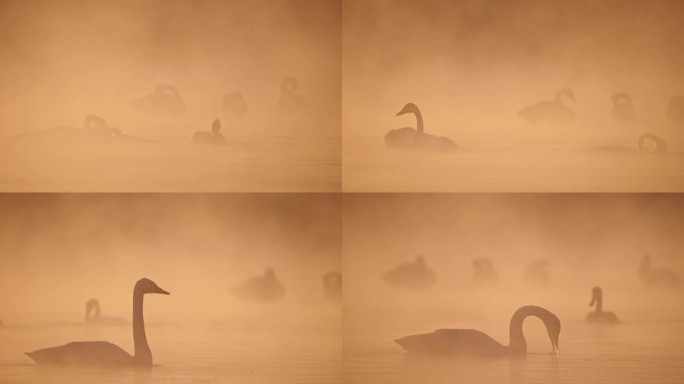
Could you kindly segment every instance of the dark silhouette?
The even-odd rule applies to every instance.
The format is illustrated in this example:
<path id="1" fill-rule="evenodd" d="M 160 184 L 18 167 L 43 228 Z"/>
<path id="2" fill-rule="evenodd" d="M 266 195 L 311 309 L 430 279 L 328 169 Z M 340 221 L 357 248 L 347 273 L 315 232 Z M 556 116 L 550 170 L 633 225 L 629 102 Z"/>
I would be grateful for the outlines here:
<path id="1" fill-rule="evenodd" d="M 480 284 L 490 284 L 496 282 L 498 278 L 493 266 L 493 264 L 491 260 L 487 258 L 478 258 L 473 260 L 472 265 L 475 271 L 475 281 Z"/>
<path id="2" fill-rule="evenodd" d="M 595 311 L 588 313 L 586 317 L 586 321 L 590 322 L 603 323 L 614 323 L 618 322 L 617 316 L 612 312 L 603 311 L 602 302 L 603 302 L 602 289 L 599 287 L 594 287 L 592 290 L 592 299 L 589 305 L 590 307 L 595 305 Z"/>
<path id="3" fill-rule="evenodd" d="M 281 111 L 292 113 L 298 112 L 302 110 L 304 106 L 304 102 L 301 95 L 295 94 L 299 87 L 298 81 L 293 77 L 286 77 L 281 83 L 281 94 L 278 102 L 278 106 Z"/>
<path id="4" fill-rule="evenodd" d="M 430 270 L 426 265 L 424 257 L 419 254 L 416 258 L 414 263 L 405 263 L 387 272 L 383 275 L 383 279 L 389 284 L 396 287 L 411 289 L 424 289 L 434 284 L 436 281 L 435 273 Z"/>
<path id="5" fill-rule="evenodd" d="M 326 297 L 332 300 L 340 300 L 342 297 L 342 276 L 340 272 L 336 271 L 327 272 L 323 277 L 324 293 Z"/>
<path id="6" fill-rule="evenodd" d="M 681 286 L 682 280 L 680 276 L 669 270 L 661 268 L 651 268 L 651 257 L 649 254 L 645 254 L 642 259 L 639 269 L 639 274 L 642 281 L 648 285 L 656 287 L 677 288 Z"/>
<path id="7" fill-rule="evenodd" d="M 666 115 L 669 120 L 673 123 L 681 125 L 684 124 L 684 96 L 675 96 L 670 98 L 666 111 Z"/>
<path id="8" fill-rule="evenodd" d="M 569 88 L 563 88 L 556 93 L 553 100 L 546 100 L 533 104 L 518 111 L 518 115 L 523 119 L 534 124 L 568 124 L 573 122 L 574 118 L 574 111 L 563 103 L 563 97 L 567 97 L 574 102 L 575 100 L 573 91 Z"/>
<path id="9" fill-rule="evenodd" d="M 268 268 L 265 272 L 263 276 L 252 277 L 234 288 L 233 291 L 238 297 L 244 300 L 258 302 L 276 302 L 281 300 L 285 294 L 285 287 L 277 279 L 272 268 Z"/>
<path id="10" fill-rule="evenodd" d="M 447 137 L 439 137 L 428 134 L 424 132 L 422 114 L 416 105 L 412 103 L 408 103 L 395 115 L 398 116 L 409 113 L 414 113 L 417 123 L 417 130 L 409 127 L 391 130 L 385 135 L 384 140 L 386 146 L 392 148 L 415 149 L 421 149 L 435 151 L 452 151 L 457 149 L 457 145 Z"/>
<path id="11" fill-rule="evenodd" d="M 154 92 L 154 93 L 143 96 L 133 101 L 131 104 L 133 108 L 142 113 L 153 115 L 178 115 L 183 113 L 186 108 L 185 102 L 181 97 L 175 86 L 168 84 L 158 85 Z"/>
<path id="12" fill-rule="evenodd" d="M 592 147 L 588 149 L 589 152 L 610 153 L 626 153 L 661 154 L 667 153 L 668 147 L 666 142 L 653 134 L 649 133 L 645 133 L 639 137 L 636 147 L 630 147 L 619 145 L 611 145 Z"/>
<path id="13" fill-rule="evenodd" d="M 238 92 L 231 92 L 224 95 L 223 100 L 223 108 L 225 112 L 229 115 L 234 116 L 241 116 L 245 114 L 247 110 L 247 104 L 245 99 L 242 93 Z"/>
<path id="14" fill-rule="evenodd" d="M 481 331 L 470 329 L 440 329 L 430 333 L 407 336 L 394 341 L 409 352 L 423 354 L 441 354 L 487 356 L 497 357 L 523 355 L 527 354 L 527 347 L 522 328 L 525 318 L 529 316 L 535 316 L 543 321 L 552 344 L 553 351 L 558 352 L 558 341 L 561 328 L 561 323 L 557 316 L 545 309 L 537 306 L 525 306 L 518 309 L 512 316 L 509 329 L 510 339 L 508 346 L 503 345 Z"/>
<path id="15" fill-rule="evenodd" d="M 73 342 L 61 346 L 37 350 L 26 354 L 38 364 L 82 365 L 99 366 L 132 366 L 151 367 L 153 362 L 151 351 L 147 342 L 144 325 L 143 310 L 143 295 L 149 293 L 170 294 L 148 279 L 144 278 L 135 283 L 133 294 L 133 332 L 135 352 L 133 356 L 114 344 L 102 341 L 86 342 Z"/>
<path id="16" fill-rule="evenodd" d="M 225 137 L 219 132 L 221 128 L 221 123 L 219 119 L 215 119 L 212 124 L 212 132 L 200 131 L 193 133 L 192 141 L 194 144 L 213 145 L 226 145 L 227 143 Z"/>
<path id="17" fill-rule="evenodd" d="M 13 140 L 25 141 L 29 141 L 33 143 L 41 143 L 59 145 L 64 145 L 77 143 L 84 144 L 100 142 L 105 142 L 126 137 L 122 131 L 114 127 L 110 127 L 104 119 L 98 116 L 90 114 L 86 116 L 83 124 L 84 128 L 65 126 L 56 127 L 34 132 L 14 136 Z"/>
<path id="18" fill-rule="evenodd" d="M 611 112 L 611 117 L 614 122 L 621 124 L 630 124 L 635 122 L 636 118 L 636 112 L 632 102 L 632 98 L 628 93 L 624 92 L 619 92 L 614 94 L 611 98 L 613 104 Z"/>
<path id="19" fill-rule="evenodd" d="M 127 321 L 121 318 L 108 316 L 101 316 L 101 308 L 100 304 L 98 300 L 93 298 L 86 302 L 86 313 L 85 320 L 87 324 L 94 325 L 126 325 L 129 323 Z"/>
<path id="20" fill-rule="evenodd" d="M 550 277 L 549 268 L 551 267 L 551 263 L 546 259 L 542 259 L 540 260 L 534 261 L 528 264 L 525 271 L 524 276 L 527 281 L 534 284 L 543 285 L 548 285 Z"/>

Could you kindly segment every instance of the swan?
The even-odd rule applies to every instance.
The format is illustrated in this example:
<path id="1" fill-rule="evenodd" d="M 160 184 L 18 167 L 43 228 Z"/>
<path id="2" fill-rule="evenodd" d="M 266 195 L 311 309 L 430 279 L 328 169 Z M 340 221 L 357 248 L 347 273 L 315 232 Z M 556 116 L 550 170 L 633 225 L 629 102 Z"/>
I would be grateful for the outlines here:
<path id="1" fill-rule="evenodd" d="M 562 102 L 565 96 L 574 102 L 575 100 L 573 91 L 569 88 L 563 88 L 556 93 L 553 100 L 546 100 L 533 104 L 518 111 L 518 115 L 523 119 L 534 124 L 566 124 L 571 123 L 574 119 L 574 111 Z"/>
<path id="2" fill-rule="evenodd" d="M 287 112 L 296 112 L 302 109 L 304 105 L 303 100 L 301 96 L 295 93 L 298 88 L 298 82 L 296 78 L 292 77 L 288 77 L 283 79 L 281 83 L 281 94 L 278 102 L 278 106 L 280 110 Z"/>
<path id="3" fill-rule="evenodd" d="M 614 122 L 622 124 L 626 124 L 633 123 L 636 118 L 636 114 L 635 109 L 633 105 L 631 96 L 625 92 L 618 92 L 611 97 L 613 104 L 611 113 L 611 117 Z"/>
<path id="4" fill-rule="evenodd" d="M 594 312 L 588 313 L 586 317 L 586 321 L 591 322 L 610 323 L 614 323 L 618 322 L 617 316 L 612 312 L 603 311 L 602 306 L 603 299 L 602 296 L 602 290 L 599 286 L 592 288 L 592 299 L 589 305 L 591 308 L 595 303 L 596 307 Z"/>
<path id="5" fill-rule="evenodd" d="M 404 263 L 393 269 L 387 272 L 382 276 L 385 281 L 392 286 L 411 289 L 423 289 L 433 285 L 436 281 L 435 273 L 428 268 L 423 255 L 418 255 L 415 259 L 415 263 Z"/>
<path id="6" fill-rule="evenodd" d="M 673 123 L 680 124 L 684 124 L 684 96 L 675 96 L 670 98 L 666 112 L 666 117 Z"/>
<path id="7" fill-rule="evenodd" d="M 682 280 L 680 276 L 669 270 L 661 268 L 651 268 L 651 257 L 649 254 L 645 254 L 642 259 L 639 269 L 639 274 L 643 282 L 649 285 L 654 286 L 676 288 L 682 285 Z"/>
<path id="8" fill-rule="evenodd" d="M 493 283 L 497 281 L 497 275 L 493 267 L 492 261 L 488 258 L 478 258 L 473 260 L 472 264 L 475 270 L 475 279 L 477 283 L 484 284 L 488 284 Z"/>
<path id="9" fill-rule="evenodd" d="M 102 117 L 91 114 L 84 117 L 83 128 L 79 128 L 70 126 L 61 126 L 24 134 L 17 135 L 13 137 L 14 140 L 23 141 L 30 141 L 34 143 L 42 142 L 62 145 L 80 142 L 102 142 L 127 137 L 120 129 L 109 126 Z"/>
<path id="10" fill-rule="evenodd" d="M 244 300 L 250 301 L 267 302 L 274 302 L 279 301 L 285 296 L 285 289 L 282 283 L 278 281 L 272 268 L 268 268 L 263 276 L 252 277 L 234 288 L 233 291 L 237 296 Z"/>
<path id="11" fill-rule="evenodd" d="M 221 128 L 221 123 L 219 119 L 215 119 L 212 124 L 212 132 L 199 131 L 194 133 L 191 141 L 195 144 L 226 145 L 226 139 L 219 131 Z"/>
<path id="12" fill-rule="evenodd" d="M 86 302 L 86 313 L 85 320 L 87 324 L 92 325 L 126 325 L 129 323 L 127 321 L 121 318 L 108 316 L 101 316 L 101 308 L 100 304 L 98 300 L 93 298 Z"/>
<path id="13" fill-rule="evenodd" d="M 651 133 L 646 133 L 641 135 L 637 141 L 636 148 L 620 145 L 611 145 L 592 147 L 587 150 L 590 152 L 613 153 L 634 153 L 657 154 L 665 154 L 668 150 L 667 143 L 662 139 Z"/>
<path id="14" fill-rule="evenodd" d="M 453 141 L 446 137 L 439 137 L 428 134 L 424 132 L 422 114 L 416 105 L 412 103 L 408 103 L 395 115 L 398 116 L 409 113 L 414 113 L 417 123 L 417 129 L 407 127 L 388 131 L 384 138 L 385 143 L 387 147 L 394 148 L 423 149 L 438 151 L 452 151 L 458 148 Z"/>
<path id="15" fill-rule="evenodd" d="M 242 93 L 238 92 L 231 92 L 224 95 L 223 100 L 223 108 L 226 113 L 233 116 L 241 116 L 245 114 L 247 109 L 247 104 L 245 99 Z"/>
<path id="16" fill-rule="evenodd" d="M 542 259 L 531 262 L 527 266 L 524 276 L 527 281 L 531 283 L 542 285 L 547 285 L 550 277 L 549 270 L 551 266 L 551 262 L 546 259 Z"/>
<path id="17" fill-rule="evenodd" d="M 510 336 L 508 346 L 503 345 L 481 331 L 470 329 L 440 329 L 431 333 L 412 335 L 401 338 L 394 341 L 410 353 L 464 355 L 497 357 L 523 355 L 527 354 L 527 346 L 522 329 L 524 320 L 529 316 L 535 316 L 542 320 L 546 328 L 554 352 L 558 352 L 558 343 L 561 326 L 559 318 L 551 312 L 539 306 L 523 306 L 514 313 L 511 319 L 509 328 Z"/>
<path id="18" fill-rule="evenodd" d="M 136 282 L 133 292 L 133 333 L 135 354 L 132 356 L 119 347 L 109 342 L 101 341 L 72 342 L 61 346 L 37 350 L 26 354 L 38 364 L 82 365 L 97 366 L 130 366 L 151 367 L 153 362 L 151 351 L 147 342 L 144 324 L 143 311 L 143 296 L 148 293 L 170 294 L 145 277 Z"/>
<path id="19" fill-rule="evenodd" d="M 336 271 L 332 271 L 327 273 L 323 276 L 324 292 L 325 296 L 330 299 L 337 300 L 341 299 L 342 295 L 342 276 L 340 272 Z"/>
<path id="20" fill-rule="evenodd" d="M 143 96 L 131 102 L 133 108 L 140 112 L 152 115 L 177 115 L 182 114 L 185 110 L 186 106 L 178 91 L 173 85 L 167 84 L 156 86 L 154 93 Z"/>

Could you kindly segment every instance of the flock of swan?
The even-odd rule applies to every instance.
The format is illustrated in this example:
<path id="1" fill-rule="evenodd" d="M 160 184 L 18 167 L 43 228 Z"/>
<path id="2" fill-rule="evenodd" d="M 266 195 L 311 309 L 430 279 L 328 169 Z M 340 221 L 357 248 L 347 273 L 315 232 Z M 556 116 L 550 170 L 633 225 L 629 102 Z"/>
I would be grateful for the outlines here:
<path id="1" fill-rule="evenodd" d="M 410 353 L 487 356 L 491 357 L 524 355 L 528 349 L 522 330 L 524 320 L 531 316 L 541 319 L 545 326 L 554 352 L 558 352 L 558 345 L 561 323 L 557 316 L 545 308 L 530 305 L 519 308 L 513 315 L 510 321 L 510 345 L 503 345 L 481 331 L 469 329 L 439 329 L 433 332 L 406 336 L 393 341 Z M 404 263 L 382 275 L 382 279 L 391 286 L 412 289 L 424 289 L 436 282 L 436 273 L 429 269 L 423 255 L 418 255 L 414 262 Z M 660 285 L 673 288 L 681 286 L 681 278 L 673 272 L 665 269 L 651 267 L 650 263 L 651 257 L 647 253 L 643 258 L 639 268 L 639 275 L 644 283 L 651 285 Z M 618 319 L 615 313 L 603 310 L 603 290 L 597 286 L 592 289 L 591 306 L 596 309 L 586 315 L 586 321 L 592 323 L 617 323 Z M 548 281 L 548 268 L 551 264 L 546 258 L 529 263 L 525 274 L 528 281 L 544 284 Z M 492 282 L 497 280 L 492 261 L 484 257 L 473 260 L 476 282 Z"/>
<path id="2" fill-rule="evenodd" d="M 416 121 L 416 128 L 408 127 L 389 130 L 384 137 L 385 145 L 389 148 L 396 148 L 414 150 L 423 150 L 435 152 L 450 152 L 459 148 L 450 138 L 433 136 L 425 132 L 422 115 L 418 107 L 412 103 L 408 103 L 397 113 L 396 117 L 408 113 L 414 114 Z M 566 104 L 565 99 L 575 102 L 575 98 L 573 90 L 569 88 L 564 88 L 557 91 L 553 99 L 540 101 L 519 110 L 517 114 L 522 119 L 531 124 L 541 124 L 561 126 L 571 124 L 574 120 L 575 112 Z M 644 133 L 638 139 L 635 147 L 617 146 L 598 146 L 587 149 L 593 152 L 623 152 L 662 153 L 667 152 L 667 146 L 664 140 L 651 133 Z M 633 124 L 636 120 L 636 112 L 630 95 L 625 92 L 617 92 L 611 98 L 613 105 L 611 111 L 611 117 L 614 122 L 620 124 Z M 684 125 L 684 96 L 675 96 L 670 99 L 665 113 L 667 118 L 674 124 Z"/>
<path id="3" fill-rule="evenodd" d="M 95 115 L 87 115 L 84 120 L 83 128 L 63 126 L 17 135 L 12 138 L 15 142 L 29 142 L 33 144 L 40 144 L 57 145 L 69 143 L 86 144 L 97 142 L 107 142 L 117 139 L 126 139 L 131 140 L 136 138 L 128 135 L 119 129 L 110 127 L 103 118 Z M 186 103 L 175 86 L 168 84 L 163 84 L 156 87 L 153 92 L 131 101 L 131 107 L 140 113 L 155 116 L 180 116 L 186 111 Z M 297 93 L 300 83 L 293 77 L 288 77 L 281 81 L 281 94 L 277 102 L 279 111 L 289 114 L 295 114 L 301 112 L 304 107 L 303 97 Z M 231 92 L 224 95 L 222 100 L 223 110 L 227 116 L 236 117 L 244 115 L 247 111 L 247 102 L 242 92 Z M 199 131 L 193 134 L 191 143 L 203 145 L 226 145 L 226 139 L 219 131 L 221 127 L 220 119 L 215 119 L 212 124 L 211 131 Z"/>

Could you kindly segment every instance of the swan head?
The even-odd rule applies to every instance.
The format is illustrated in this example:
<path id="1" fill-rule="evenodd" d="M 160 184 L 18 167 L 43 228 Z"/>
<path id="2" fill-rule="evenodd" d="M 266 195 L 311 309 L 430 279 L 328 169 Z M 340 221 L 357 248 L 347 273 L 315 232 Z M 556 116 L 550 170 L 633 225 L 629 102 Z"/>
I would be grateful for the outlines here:
<path id="1" fill-rule="evenodd" d="M 418 108 L 415 104 L 411 103 L 407 103 L 396 115 L 397 116 L 404 115 L 402 114 L 412 113 L 416 114 L 420 112 Z"/>
<path id="2" fill-rule="evenodd" d="M 628 93 L 624 92 L 619 92 L 614 94 L 611 98 L 614 104 L 631 104 L 632 100 L 631 96 Z"/>
<path id="3" fill-rule="evenodd" d="M 150 280 L 146 278 L 141 278 L 143 279 L 138 280 L 134 288 L 134 293 L 144 294 L 151 293 L 155 293 L 169 295 L 170 293 L 160 288 L 157 284 Z"/>
<path id="4" fill-rule="evenodd" d="M 600 299 L 602 295 L 602 291 L 600 287 L 597 286 L 592 289 L 592 299 L 590 303 L 589 304 L 590 307 L 594 305 L 596 302 L 596 301 Z"/>
<path id="5" fill-rule="evenodd" d="M 221 124 L 220 119 L 215 119 L 212 124 L 212 132 L 213 134 L 217 134 L 221 128 Z"/>
<path id="6" fill-rule="evenodd" d="M 550 312 L 544 317 L 543 321 L 545 325 L 550 339 L 552 344 L 552 348 L 554 352 L 559 352 L 559 337 L 561 329 L 561 324 L 559 318 L 555 315 Z"/>
<path id="7" fill-rule="evenodd" d="M 90 299 L 86 302 L 86 320 L 90 318 L 91 314 L 94 310 L 93 318 L 94 316 L 96 318 L 100 316 L 101 311 L 100 304 L 98 300 L 94 298 Z"/>

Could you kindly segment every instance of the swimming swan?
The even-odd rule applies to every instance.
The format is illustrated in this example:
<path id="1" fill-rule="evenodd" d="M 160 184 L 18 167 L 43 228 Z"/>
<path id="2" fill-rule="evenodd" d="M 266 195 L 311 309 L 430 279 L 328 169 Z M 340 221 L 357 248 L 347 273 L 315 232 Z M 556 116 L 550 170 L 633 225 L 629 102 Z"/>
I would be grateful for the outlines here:
<path id="1" fill-rule="evenodd" d="M 611 145 L 592 147 L 587 150 L 590 152 L 613 153 L 633 153 L 656 154 L 665 154 L 668 150 L 667 143 L 662 139 L 651 133 L 645 133 L 639 137 L 636 147 L 631 147 L 620 145 Z"/>
<path id="2" fill-rule="evenodd" d="M 126 325 L 129 323 L 127 321 L 121 318 L 108 316 L 101 316 L 101 308 L 100 304 L 98 300 L 93 298 L 86 302 L 86 311 L 85 322 L 90 325 Z"/>
<path id="3" fill-rule="evenodd" d="M 195 144 L 226 145 L 226 139 L 219 131 L 221 128 L 221 123 L 219 119 L 215 119 L 212 124 L 212 132 L 199 131 L 194 133 L 191 141 Z"/>
<path id="4" fill-rule="evenodd" d="M 480 284 L 488 284 L 495 283 L 498 278 L 492 262 L 489 258 L 481 257 L 473 260 L 472 265 L 475 270 L 475 281 Z"/>
<path id="5" fill-rule="evenodd" d="M 252 277 L 234 288 L 233 291 L 239 298 L 249 301 L 264 302 L 275 302 L 281 300 L 285 294 L 285 289 L 282 283 L 278 281 L 272 268 L 268 268 L 263 276 Z"/>
<path id="6" fill-rule="evenodd" d="M 70 126 L 61 126 L 24 134 L 14 136 L 13 140 L 28 141 L 35 143 L 41 142 L 58 145 L 64 145 L 76 143 L 84 144 L 90 142 L 105 142 L 114 139 L 120 139 L 127 136 L 119 129 L 109 126 L 103 118 L 92 114 L 85 116 L 83 124 L 83 128 L 79 128 Z"/>
<path id="7" fill-rule="evenodd" d="M 617 316 L 613 312 L 603 311 L 602 306 L 602 289 L 599 287 L 594 287 L 592 290 L 592 299 L 589 305 L 591 308 L 595 303 L 595 311 L 587 314 L 586 319 L 587 322 L 615 323 L 618 322 Z"/>
<path id="8" fill-rule="evenodd" d="M 182 114 L 185 110 L 186 106 L 178 91 L 173 85 L 167 84 L 156 86 L 154 93 L 143 96 L 131 102 L 133 108 L 140 112 L 152 115 L 177 115 Z"/>
<path id="9" fill-rule="evenodd" d="M 435 273 L 428 268 L 424 258 L 422 255 L 418 255 L 416 258 L 414 263 L 404 263 L 393 269 L 385 273 L 382 277 L 388 284 L 397 287 L 412 289 L 423 289 L 433 285 L 436 281 Z"/>
<path id="10" fill-rule="evenodd" d="M 245 114 L 247 109 L 247 104 L 245 99 L 242 93 L 238 92 L 231 92 L 224 95 L 223 100 L 223 108 L 225 112 L 229 115 L 234 116 L 241 116 Z"/>
<path id="11" fill-rule="evenodd" d="M 633 105 L 631 96 L 625 92 L 619 92 L 614 94 L 611 98 L 613 104 L 611 112 L 611 117 L 614 122 L 622 124 L 629 124 L 634 122 L 636 118 L 636 114 L 635 109 Z"/>
<path id="12" fill-rule="evenodd" d="M 680 276 L 669 270 L 662 268 L 651 268 L 651 257 L 649 254 L 645 254 L 642 259 L 639 269 L 639 274 L 643 282 L 649 285 L 654 286 L 676 288 L 682 285 L 682 280 Z"/>
<path id="13" fill-rule="evenodd" d="M 535 316 L 543 321 L 552 344 L 553 351 L 558 352 L 558 343 L 561 326 L 560 320 L 551 312 L 541 307 L 535 306 L 523 306 L 516 311 L 511 318 L 509 330 L 510 334 L 510 341 L 508 346 L 503 345 L 481 331 L 470 329 L 440 329 L 430 333 L 407 336 L 394 341 L 410 353 L 462 355 L 500 357 L 506 356 L 525 355 L 527 351 L 527 345 L 523 333 L 523 321 L 529 316 Z"/>
<path id="14" fill-rule="evenodd" d="M 292 77 L 286 77 L 281 83 L 281 93 L 280 97 L 278 101 L 278 106 L 281 111 L 288 112 L 297 112 L 301 110 L 304 106 L 304 102 L 301 96 L 295 93 L 298 89 L 298 82 L 296 78 Z"/>
<path id="15" fill-rule="evenodd" d="M 546 100 L 533 104 L 518 111 L 518 115 L 523 119 L 534 124 L 570 124 L 574 119 L 574 114 L 573 110 L 563 103 L 563 97 L 567 97 L 574 102 L 575 100 L 573 91 L 569 88 L 563 88 L 556 93 L 553 100 Z"/>
<path id="16" fill-rule="evenodd" d="M 457 149 L 457 145 L 447 137 L 439 137 L 428 134 L 424 132 L 423 121 L 422 114 L 416 105 L 412 103 L 408 103 L 395 115 L 398 116 L 409 113 L 413 113 L 416 116 L 417 126 L 416 130 L 410 127 L 401 128 L 388 131 L 384 138 L 386 146 L 392 148 L 419 149 L 423 149 L 435 151 L 452 151 Z"/>
<path id="17" fill-rule="evenodd" d="M 97 366 L 130 366 L 151 367 L 153 362 L 151 351 L 147 342 L 144 325 L 143 310 L 143 295 L 149 293 L 170 294 L 146 278 L 142 278 L 135 284 L 133 292 L 133 335 L 135 352 L 133 356 L 114 344 L 105 341 L 75 342 L 56 347 L 42 349 L 25 353 L 38 364 L 82 365 Z"/>
<path id="18" fill-rule="evenodd" d="M 525 278 L 528 282 L 539 285 L 547 285 L 549 281 L 550 277 L 549 269 L 552 265 L 550 261 L 546 259 L 541 259 L 532 262 L 528 264 L 524 273 Z"/>

